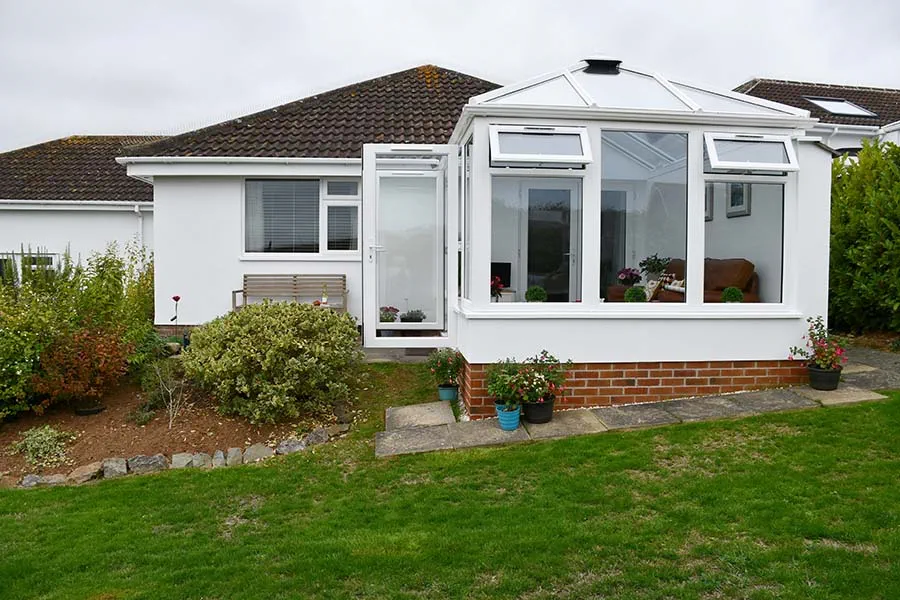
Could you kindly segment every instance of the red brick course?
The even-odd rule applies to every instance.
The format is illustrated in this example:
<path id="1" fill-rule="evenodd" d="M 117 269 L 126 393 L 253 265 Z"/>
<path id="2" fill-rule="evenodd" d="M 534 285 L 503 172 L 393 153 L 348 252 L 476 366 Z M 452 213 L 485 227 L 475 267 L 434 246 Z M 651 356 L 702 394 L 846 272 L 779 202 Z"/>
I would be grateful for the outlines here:
<path id="1" fill-rule="evenodd" d="M 556 407 L 569 408 L 651 402 L 691 396 L 717 394 L 802 384 L 807 382 L 806 370 L 802 363 L 785 360 L 763 361 L 726 361 L 607 363 L 575 364 L 568 373 L 568 391 L 564 398 L 557 399 Z M 489 365 L 465 362 L 459 390 L 471 417 L 477 419 L 494 415 L 493 401 L 486 392 L 486 371 Z"/>

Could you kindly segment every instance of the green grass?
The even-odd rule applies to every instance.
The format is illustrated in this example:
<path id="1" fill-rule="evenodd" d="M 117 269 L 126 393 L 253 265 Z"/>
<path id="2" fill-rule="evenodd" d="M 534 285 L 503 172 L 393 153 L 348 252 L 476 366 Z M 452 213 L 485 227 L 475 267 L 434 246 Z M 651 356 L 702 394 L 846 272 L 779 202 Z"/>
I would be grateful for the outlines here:
<path id="1" fill-rule="evenodd" d="M 267 598 L 793 598 L 900 598 L 900 393 L 885 402 L 642 431 L 615 433 L 506 447 L 375 460 L 372 440 L 383 405 L 431 400 L 436 393 L 420 366 L 378 365 L 367 393 L 368 417 L 353 436 L 313 451 L 257 466 L 208 471 L 182 471 L 103 482 L 83 487 L 0 492 L 0 596 L 7 598 Z"/>

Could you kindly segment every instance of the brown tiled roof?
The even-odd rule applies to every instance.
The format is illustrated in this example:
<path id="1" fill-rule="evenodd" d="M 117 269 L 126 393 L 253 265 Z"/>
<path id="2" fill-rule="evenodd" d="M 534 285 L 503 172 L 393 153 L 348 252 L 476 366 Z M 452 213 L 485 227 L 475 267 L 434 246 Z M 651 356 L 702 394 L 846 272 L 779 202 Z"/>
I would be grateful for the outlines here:
<path id="1" fill-rule="evenodd" d="M 756 78 L 746 82 L 735 88 L 735 91 L 804 109 L 809 110 L 812 117 L 818 118 L 824 123 L 883 126 L 900 120 L 900 90 L 896 89 L 828 84 Z M 835 115 L 808 101 L 806 97 L 832 98 L 846 100 L 876 114 L 872 117 Z"/>
<path id="2" fill-rule="evenodd" d="M 54 200 L 149 201 L 153 199 L 152 186 L 127 176 L 125 167 L 116 163 L 114 158 L 129 153 L 129 146 L 146 144 L 163 138 L 160 136 L 71 136 L 0 154 L 0 200 Z"/>
<path id="3" fill-rule="evenodd" d="M 498 85 L 469 75 L 430 65 L 426 65 L 340 88 L 198 130 L 185 133 L 136 149 L 133 156 L 233 156 L 256 157 L 360 157 L 362 143 L 447 143 L 462 109 L 470 97 L 495 89 Z"/>

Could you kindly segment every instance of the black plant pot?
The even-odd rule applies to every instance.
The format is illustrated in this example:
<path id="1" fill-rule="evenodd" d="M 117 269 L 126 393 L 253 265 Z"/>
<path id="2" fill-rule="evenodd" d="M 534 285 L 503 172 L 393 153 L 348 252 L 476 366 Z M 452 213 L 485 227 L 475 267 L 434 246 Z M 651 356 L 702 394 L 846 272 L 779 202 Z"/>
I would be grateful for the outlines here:
<path id="1" fill-rule="evenodd" d="M 526 422 L 534 424 L 546 423 L 552 421 L 554 400 L 550 399 L 540 403 L 523 403 L 524 418 Z"/>
<path id="2" fill-rule="evenodd" d="M 817 390 L 830 391 L 837 389 L 840 380 L 841 372 L 841 368 L 833 369 L 823 369 L 812 365 L 808 365 L 808 370 L 810 382 L 810 387 Z"/>
<path id="3" fill-rule="evenodd" d="M 91 406 L 78 406 L 74 408 L 74 411 L 77 416 L 89 416 L 97 414 L 105 410 L 106 407 L 101 405 L 95 405 Z"/>

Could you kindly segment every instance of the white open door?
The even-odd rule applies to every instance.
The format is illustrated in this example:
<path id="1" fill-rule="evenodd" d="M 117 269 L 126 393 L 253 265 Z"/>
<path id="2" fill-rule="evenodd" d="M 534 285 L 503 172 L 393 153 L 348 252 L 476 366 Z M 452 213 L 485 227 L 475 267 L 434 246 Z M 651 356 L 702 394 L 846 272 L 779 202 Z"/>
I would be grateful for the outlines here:
<path id="1" fill-rule="evenodd" d="M 458 230 L 459 200 L 458 145 L 410 145 L 366 144 L 363 148 L 363 328 L 365 345 L 371 347 L 428 347 L 451 346 L 455 343 L 455 307 L 459 294 L 458 259 Z"/>

